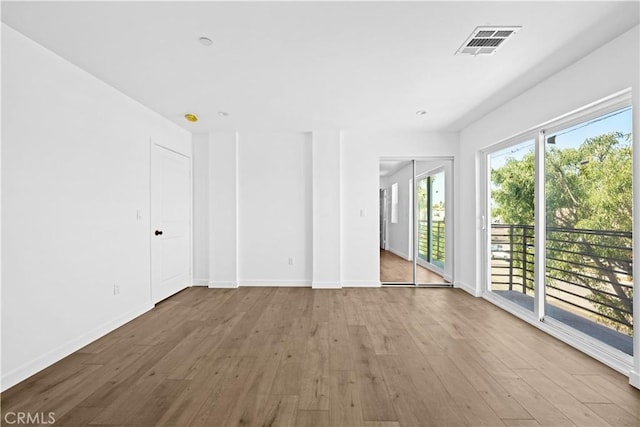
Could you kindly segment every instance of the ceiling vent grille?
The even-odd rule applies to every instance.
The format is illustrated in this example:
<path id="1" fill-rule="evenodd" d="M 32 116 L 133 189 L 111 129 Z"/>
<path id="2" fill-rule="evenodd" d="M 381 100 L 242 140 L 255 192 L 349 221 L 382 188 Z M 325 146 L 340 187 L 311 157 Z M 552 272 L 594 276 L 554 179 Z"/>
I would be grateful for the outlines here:
<path id="1" fill-rule="evenodd" d="M 500 46 L 504 45 L 505 41 L 515 34 L 522 27 L 477 27 L 457 51 L 456 54 L 481 55 L 489 55 L 495 53 Z"/>

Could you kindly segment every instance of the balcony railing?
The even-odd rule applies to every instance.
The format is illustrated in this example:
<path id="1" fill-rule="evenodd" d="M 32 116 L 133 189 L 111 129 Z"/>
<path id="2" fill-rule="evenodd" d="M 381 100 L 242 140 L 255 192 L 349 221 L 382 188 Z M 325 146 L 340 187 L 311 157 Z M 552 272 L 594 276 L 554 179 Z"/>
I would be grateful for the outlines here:
<path id="1" fill-rule="evenodd" d="M 619 231 L 557 228 L 551 227 L 547 229 L 546 244 L 546 302 L 575 313 L 631 336 L 633 330 L 632 307 L 633 291 L 632 274 L 632 233 Z M 491 236 L 492 274 L 492 290 L 520 292 L 533 297 L 534 289 L 534 227 L 526 225 L 493 224 Z"/>
<path id="2" fill-rule="evenodd" d="M 442 220 L 432 220 L 431 223 L 432 232 L 430 237 L 429 228 L 429 220 L 419 220 L 418 237 L 418 251 L 419 257 L 426 261 L 437 265 L 444 264 L 445 258 L 445 222 Z M 429 253 L 429 246 L 431 250 Z"/>

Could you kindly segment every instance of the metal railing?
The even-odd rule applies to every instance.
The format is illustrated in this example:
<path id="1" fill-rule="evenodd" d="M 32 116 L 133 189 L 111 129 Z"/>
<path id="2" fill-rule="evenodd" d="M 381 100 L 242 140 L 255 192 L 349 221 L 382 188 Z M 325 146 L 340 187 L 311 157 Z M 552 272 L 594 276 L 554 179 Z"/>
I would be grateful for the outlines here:
<path id="1" fill-rule="evenodd" d="M 549 227 L 546 234 L 546 269 L 545 280 L 547 301 L 569 307 L 590 317 L 598 322 L 627 333 L 633 329 L 632 308 L 633 291 L 632 280 L 632 233 L 607 230 L 573 229 Z M 492 288 L 520 292 L 533 296 L 534 284 L 534 227 L 527 225 L 501 224 L 492 224 L 491 229 Z"/>
<path id="2" fill-rule="evenodd" d="M 418 253 L 421 258 L 428 261 L 437 261 L 444 262 L 445 258 L 445 222 L 442 220 L 419 220 L 418 235 Z M 432 234 L 429 233 L 429 223 L 431 222 Z"/>

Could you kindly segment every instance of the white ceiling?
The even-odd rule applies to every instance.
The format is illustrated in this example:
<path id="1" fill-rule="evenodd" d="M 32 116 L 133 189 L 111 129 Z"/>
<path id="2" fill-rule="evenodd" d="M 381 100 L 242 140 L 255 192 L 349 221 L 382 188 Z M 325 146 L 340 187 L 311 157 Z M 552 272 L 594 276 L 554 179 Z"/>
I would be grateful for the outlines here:
<path id="1" fill-rule="evenodd" d="M 455 131 L 639 23 L 639 2 L 473 2 L 259 2 L 255 3 L 173 2 L 2 2 L 2 21 L 190 131 L 230 130 L 306 131 L 321 128 Z M 524 27 L 504 47 L 490 57 L 453 56 L 455 52 L 476 26 L 513 25 Z M 197 124 L 187 123 L 182 116 L 187 112 L 196 112 L 201 119 Z M 213 45 L 206 48 L 196 41 L 201 36 L 211 37 Z M 416 116 L 416 110 L 428 110 L 426 116 Z M 220 118 L 218 110 L 231 114 Z"/>

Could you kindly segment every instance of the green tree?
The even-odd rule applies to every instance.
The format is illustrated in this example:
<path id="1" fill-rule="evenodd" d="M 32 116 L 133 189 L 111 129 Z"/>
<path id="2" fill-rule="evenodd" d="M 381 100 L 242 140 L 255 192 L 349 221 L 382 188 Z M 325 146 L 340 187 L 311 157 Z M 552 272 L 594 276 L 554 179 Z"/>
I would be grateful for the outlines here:
<path id="1" fill-rule="evenodd" d="M 546 168 L 547 274 L 547 285 L 566 288 L 568 283 L 590 290 L 587 297 L 602 316 L 601 321 L 628 333 L 632 333 L 632 255 L 630 237 L 632 214 L 632 159 L 630 135 L 613 132 L 586 139 L 579 147 L 561 149 L 548 144 L 545 160 Z M 532 225 L 534 221 L 534 153 L 528 153 L 520 159 L 510 159 L 499 169 L 492 170 L 491 177 L 493 185 L 493 217 L 502 223 Z M 522 269 L 522 261 L 515 259 L 517 266 Z M 594 233 L 583 230 L 600 230 Z"/>

